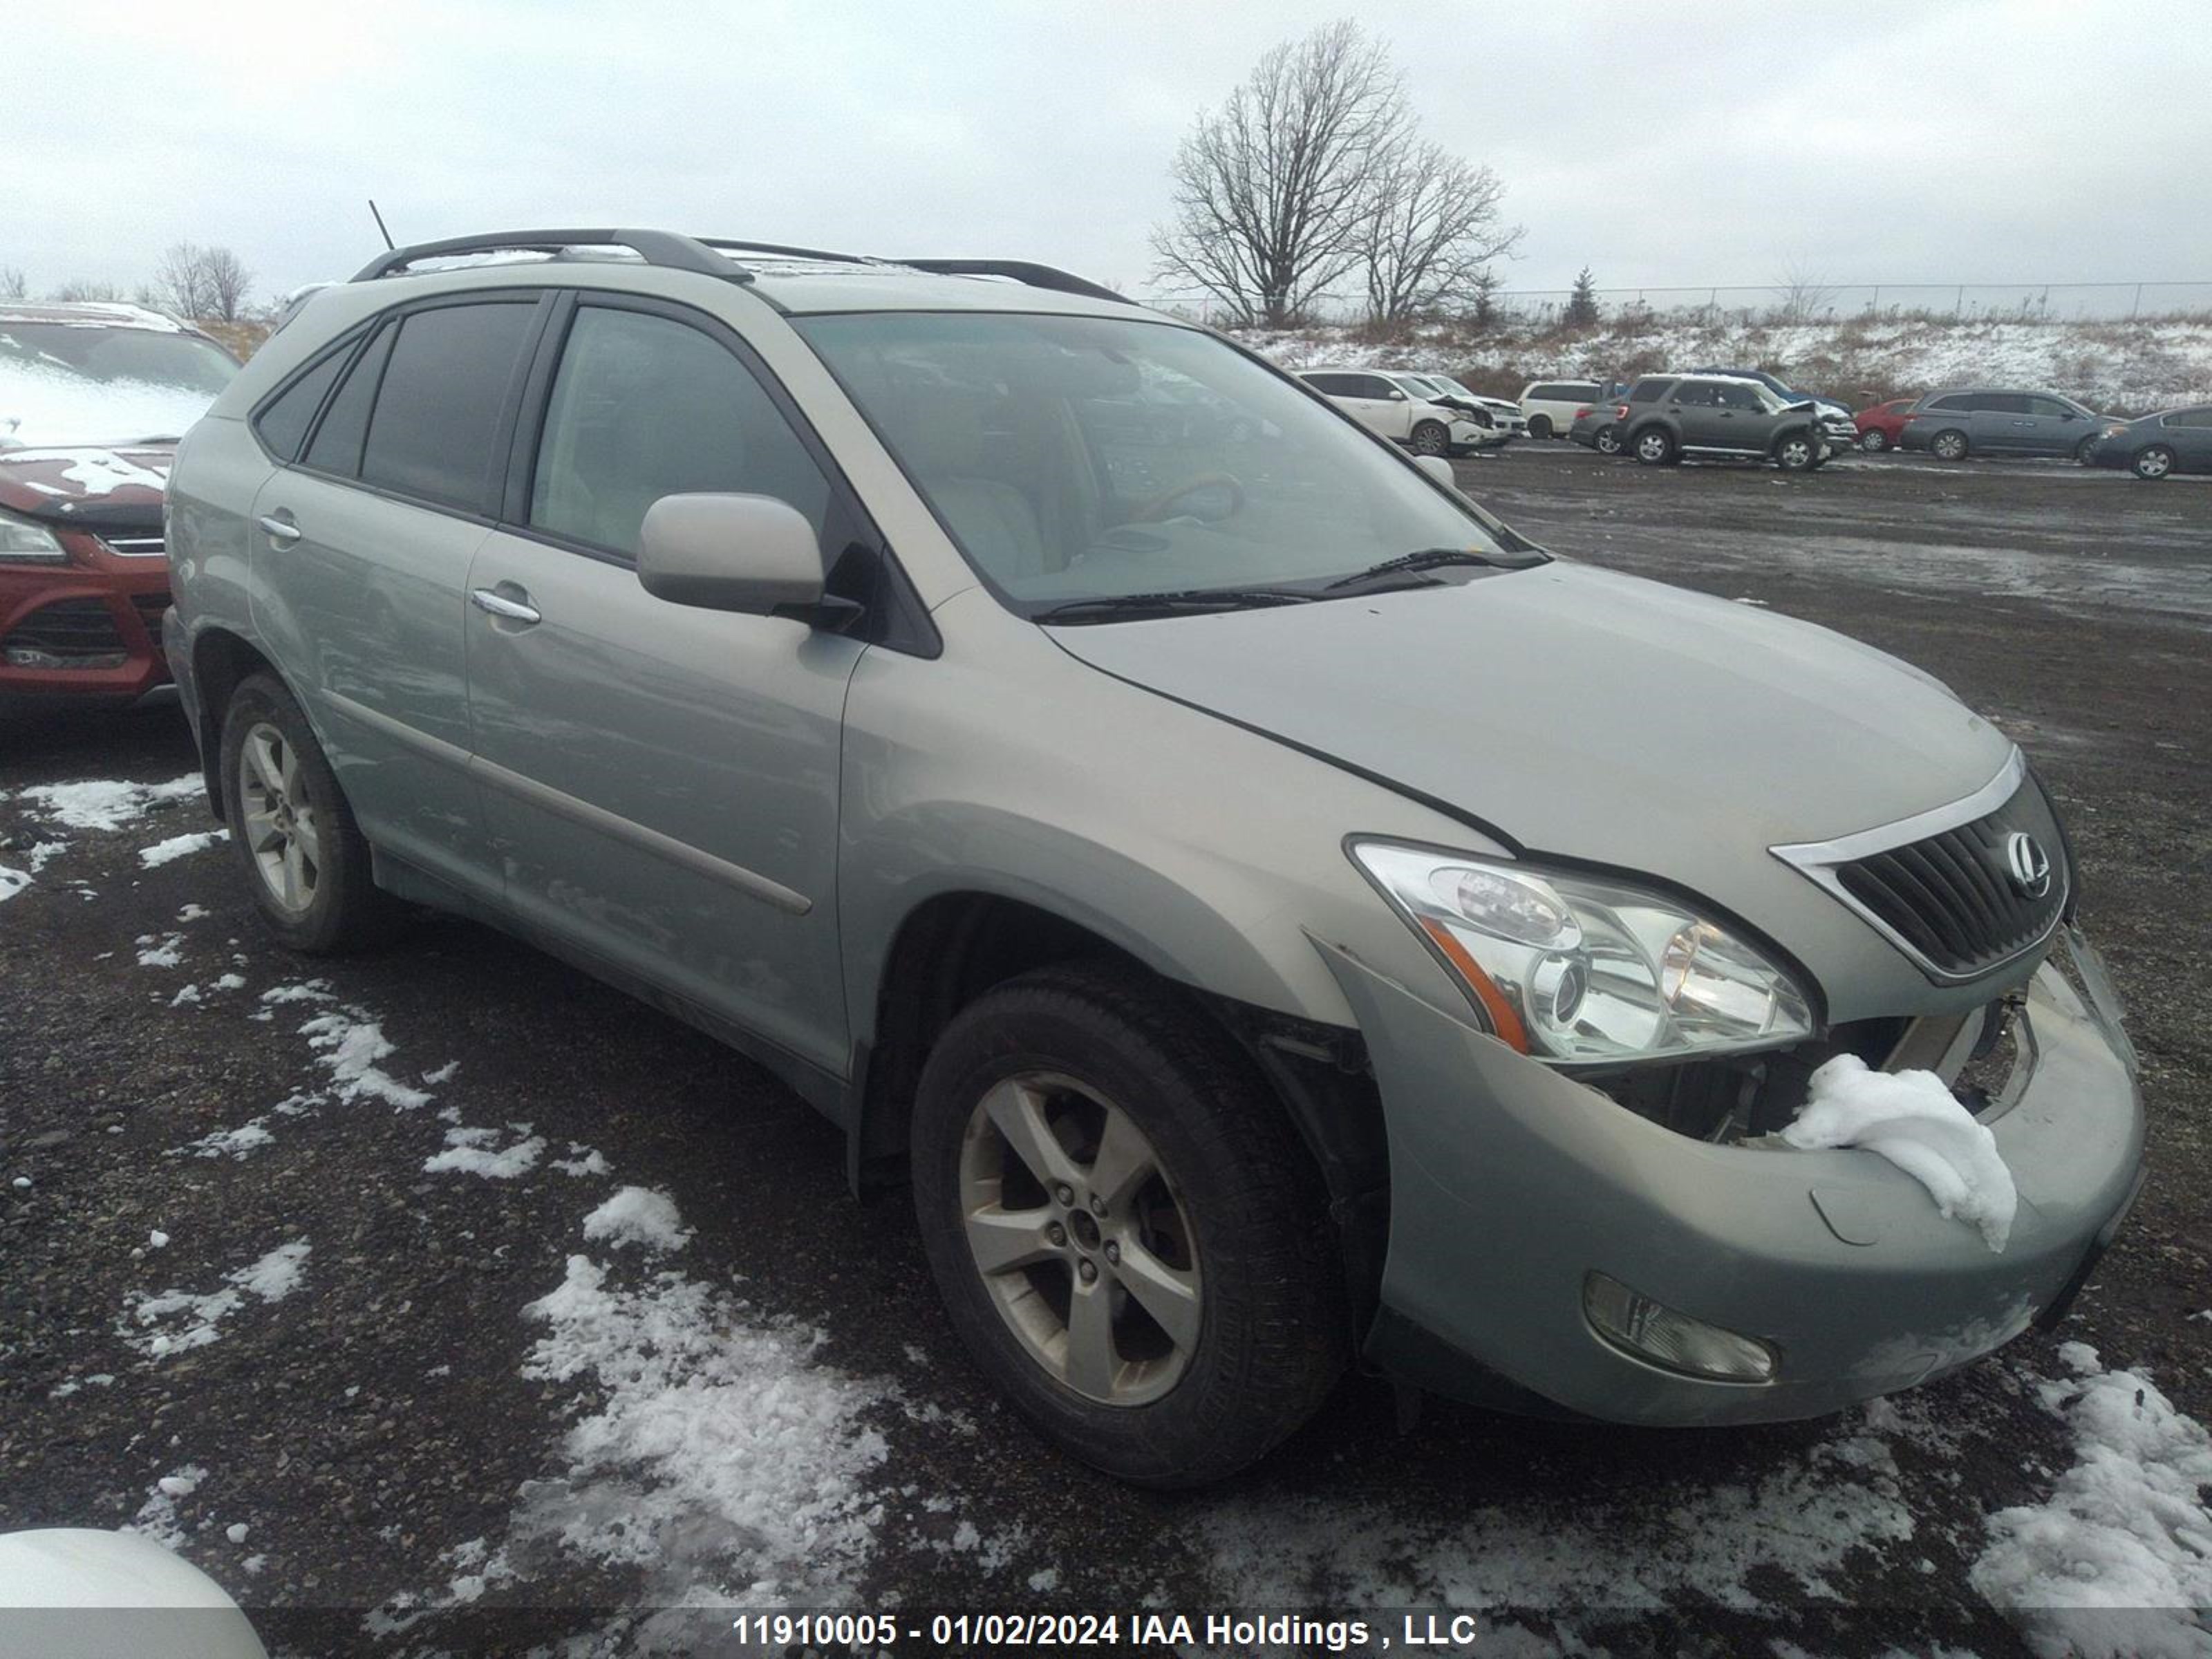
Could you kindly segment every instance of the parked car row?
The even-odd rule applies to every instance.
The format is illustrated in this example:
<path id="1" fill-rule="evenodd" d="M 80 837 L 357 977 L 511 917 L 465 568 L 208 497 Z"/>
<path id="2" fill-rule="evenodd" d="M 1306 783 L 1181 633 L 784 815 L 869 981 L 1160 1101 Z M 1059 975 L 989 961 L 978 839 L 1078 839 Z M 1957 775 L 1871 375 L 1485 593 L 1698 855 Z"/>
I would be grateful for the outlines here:
<path id="1" fill-rule="evenodd" d="M 1395 371 L 1320 368 L 1298 371 L 1298 377 L 1371 430 L 1420 454 L 1443 456 L 1468 454 L 1504 443 L 1511 434 L 1474 394 L 1442 378 Z"/>
<path id="2" fill-rule="evenodd" d="M 1687 458 L 1768 461 L 1787 471 L 1814 471 L 1850 441 L 1838 437 L 1836 409 L 1776 387 L 1770 377 L 1741 375 L 1722 370 L 1644 375 L 1626 387 L 1604 387 L 1607 395 L 1577 408 L 1567 432 L 1570 439 L 1607 454 L 1627 453 L 1646 465 L 1668 465 Z"/>
<path id="3" fill-rule="evenodd" d="M 1857 418 L 1861 447 L 1876 451 L 1887 447 L 1924 451 L 1939 459 L 1955 462 L 1976 455 L 2069 456 L 2084 465 L 2129 470 L 2142 478 L 2157 481 L 2177 472 L 2212 472 L 2212 405 L 2197 405 L 2151 414 L 2134 420 L 2116 420 L 2056 392 L 1972 386 L 1943 391 L 1913 400 L 1898 399 L 1863 412 Z"/>

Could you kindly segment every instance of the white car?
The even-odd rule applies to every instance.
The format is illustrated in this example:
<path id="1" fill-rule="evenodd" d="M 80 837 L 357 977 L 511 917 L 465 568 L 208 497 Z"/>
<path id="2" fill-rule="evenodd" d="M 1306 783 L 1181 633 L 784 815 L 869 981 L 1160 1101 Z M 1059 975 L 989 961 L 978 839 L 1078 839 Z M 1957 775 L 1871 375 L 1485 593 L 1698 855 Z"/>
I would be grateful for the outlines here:
<path id="1" fill-rule="evenodd" d="M 1599 401 L 1606 390 L 1599 382 L 1588 380 L 1551 380 L 1529 383 L 1517 400 L 1527 422 L 1528 435 L 1537 438 L 1564 437 L 1572 425 L 1577 411 Z"/>
<path id="2" fill-rule="evenodd" d="M 1297 371 L 1298 377 L 1369 428 L 1419 453 L 1441 456 L 1471 451 L 1499 441 L 1498 434 L 1430 400 L 1425 391 L 1412 388 L 1402 377 L 1376 370 L 1318 368 Z"/>

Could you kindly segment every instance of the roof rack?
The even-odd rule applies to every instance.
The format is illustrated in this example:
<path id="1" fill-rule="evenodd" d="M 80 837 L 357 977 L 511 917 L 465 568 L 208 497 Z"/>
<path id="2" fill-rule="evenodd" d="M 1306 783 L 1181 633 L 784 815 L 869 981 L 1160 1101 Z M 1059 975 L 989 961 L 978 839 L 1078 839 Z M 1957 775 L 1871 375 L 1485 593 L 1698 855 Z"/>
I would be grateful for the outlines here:
<path id="1" fill-rule="evenodd" d="M 714 251 L 711 244 L 667 231 L 591 228 L 537 230 L 479 234 L 415 244 L 392 250 L 366 265 L 352 280 L 368 281 L 405 272 L 411 265 L 430 258 L 499 252 L 537 252 L 558 257 L 575 246 L 620 246 L 635 252 L 647 264 L 689 270 L 737 283 L 750 283 L 755 275 L 743 265 Z"/>
<path id="2" fill-rule="evenodd" d="M 1031 262 L 968 258 L 905 258 L 891 262 L 934 274 L 1003 276 L 1031 286 L 1125 304 L 1135 303 L 1121 294 L 1096 283 L 1055 268 Z"/>
<path id="3" fill-rule="evenodd" d="M 884 261 L 864 256 L 790 246 L 720 238 L 695 238 L 667 231 L 592 228 L 532 230 L 472 235 L 410 245 L 389 251 L 364 267 L 352 280 L 362 283 L 406 272 L 413 265 L 428 259 L 501 252 L 538 252 L 558 258 L 580 246 L 628 247 L 650 265 L 688 270 L 741 283 L 754 282 L 757 273 L 728 255 L 739 252 L 858 264 L 894 264 L 933 274 L 1005 277 L 1030 286 L 1119 303 L 1134 303 L 1110 289 L 1059 269 L 1031 262 L 974 258 L 913 258 Z"/>

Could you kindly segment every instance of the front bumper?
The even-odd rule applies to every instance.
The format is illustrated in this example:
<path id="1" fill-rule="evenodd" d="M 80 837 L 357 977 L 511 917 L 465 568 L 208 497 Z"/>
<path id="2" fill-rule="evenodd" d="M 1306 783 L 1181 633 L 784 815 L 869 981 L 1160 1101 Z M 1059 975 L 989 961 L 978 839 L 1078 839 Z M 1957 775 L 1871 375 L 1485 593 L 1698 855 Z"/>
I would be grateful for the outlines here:
<path id="1" fill-rule="evenodd" d="M 160 614 L 168 603 L 168 568 L 163 558 L 124 558 L 106 551 L 89 536 L 70 532 L 63 538 L 70 559 L 52 564 L 0 562 L 0 718 L 128 707 L 170 678 L 160 640 Z M 9 647 L 24 660 L 9 660 Z"/>
<path id="2" fill-rule="evenodd" d="M 2050 965 L 2028 988 L 2021 1040 L 2030 1051 L 2026 1085 L 1990 1127 L 2019 1188 L 2020 1206 L 2007 1250 L 1991 1254 L 1974 1228 L 1942 1218 L 1921 1184 L 1873 1152 L 1717 1146 L 1682 1136 L 1522 1055 L 1342 953 L 1322 947 L 1365 1035 L 1384 1106 L 1392 1179 L 1389 1249 L 1369 1358 L 1407 1381 L 1443 1394 L 1638 1425 L 1695 1425 L 1806 1419 L 1918 1383 L 1991 1352 L 2069 1299 L 2135 1192 L 2144 1139 L 2139 1097 L 2117 1014 L 2083 1002 Z M 1754 1385 L 1698 1380 L 1636 1358 L 1597 1336 L 1583 1317 L 1583 1284 L 1595 1270 L 1697 1319 L 1767 1342 L 1780 1356 L 1776 1380 Z"/>

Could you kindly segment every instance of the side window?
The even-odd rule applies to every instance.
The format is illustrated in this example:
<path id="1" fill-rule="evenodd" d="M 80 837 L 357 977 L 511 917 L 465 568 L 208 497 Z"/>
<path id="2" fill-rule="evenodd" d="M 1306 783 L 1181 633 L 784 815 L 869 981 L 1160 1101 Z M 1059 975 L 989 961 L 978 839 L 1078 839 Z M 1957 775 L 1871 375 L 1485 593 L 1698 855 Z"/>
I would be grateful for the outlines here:
<path id="1" fill-rule="evenodd" d="M 1539 384 L 1530 387 L 1523 395 L 1527 400 L 1550 402 L 1561 400 L 1562 395 L 1558 386 L 1548 384 Z"/>
<path id="2" fill-rule="evenodd" d="M 1660 401 L 1673 382 L 1664 377 L 1643 379 L 1637 381 L 1628 394 L 1628 401 L 1634 403 L 1651 403 Z"/>
<path id="3" fill-rule="evenodd" d="M 1757 392 L 1750 386 L 1723 386 L 1714 388 L 1719 406 L 1736 410 L 1761 411 L 1765 406 Z"/>
<path id="4" fill-rule="evenodd" d="M 1702 408 L 1717 406 L 1719 389 L 1709 382 L 1688 380 L 1680 384 L 1671 401 L 1682 406 Z"/>
<path id="5" fill-rule="evenodd" d="M 1968 412 L 1976 405 L 1973 399 L 1963 394 L 1954 394 L 1934 398 L 1926 404 L 1927 410 L 1933 411 Z"/>
<path id="6" fill-rule="evenodd" d="M 533 474 L 530 523 L 547 532 L 634 556 L 646 511 L 664 495 L 704 491 L 760 494 L 787 501 L 823 533 L 830 501 L 829 482 L 757 380 L 732 352 L 702 331 L 663 316 L 587 305 L 577 310 L 554 383 Z"/>
<path id="7" fill-rule="evenodd" d="M 2075 413 L 2069 406 L 2055 398 L 2045 397 L 2031 397 L 2027 399 L 2031 414 L 2047 418 L 2065 418 Z"/>
<path id="8" fill-rule="evenodd" d="M 2014 416 L 2022 416 L 2030 413 L 2030 399 L 2021 394 L 1986 393 L 1976 399 L 1976 406 L 1979 411 Z"/>
<path id="9" fill-rule="evenodd" d="M 1403 396 L 1390 382 L 1377 375 L 1364 374 L 1350 377 L 1354 385 L 1350 395 L 1372 400 L 1389 401 L 1395 392 Z"/>
<path id="10" fill-rule="evenodd" d="M 2177 411 L 2165 417 L 2161 425 L 2172 428 L 2212 428 L 2212 407 L 2203 407 Z"/>
<path id="11" fill-rule="evenodd" d="M 370 410 L 396 331 L 396 325 L 387 323 L 358 358 L 317 427 L 301 462 L 309 468 L 347 477 L 357 477 Z"/>
<path id="12" fill-rule="evenodd" d="M 350 343 L 327 354 L 261 410 L 252 422 L 264 444 L 278 459 L 289 462 L 295 458 L 311 422 L 350 354 Z"/>
<path id="13" fill-rule="evenodd" d="M 1562 396 L 1565 400 L 1584 403 L 1591 402 L 1599 397 L 1600 386 L 1593 382 L 1565 383 L 1560 389 Z"/>
<path id="14" fill-rule="evenodd" d="M 1302 376 L 1308 385 L 1316 391 L 1327 396 L 1336 397 L 1346 395 L 1342 388 L 1342 384 L 1346 377 L 1333 374 L 1316 373 Z"/>
<path id="15" fill-rule="evenodd" d="M 474 510 L 483 507 L 500 419 L 534 312 L 536 302 L 509 301 L 444 306 L 410 313 L 401 319 L 369 423 L 359 471 L 363 482 L 424 499 Z"/>

